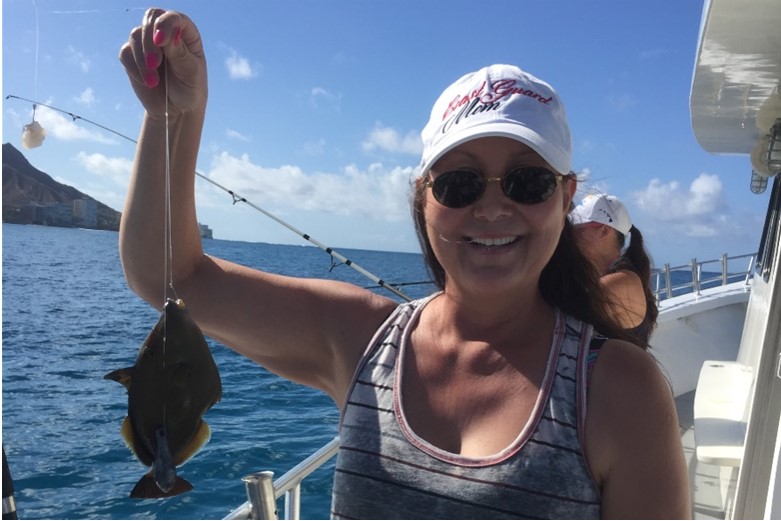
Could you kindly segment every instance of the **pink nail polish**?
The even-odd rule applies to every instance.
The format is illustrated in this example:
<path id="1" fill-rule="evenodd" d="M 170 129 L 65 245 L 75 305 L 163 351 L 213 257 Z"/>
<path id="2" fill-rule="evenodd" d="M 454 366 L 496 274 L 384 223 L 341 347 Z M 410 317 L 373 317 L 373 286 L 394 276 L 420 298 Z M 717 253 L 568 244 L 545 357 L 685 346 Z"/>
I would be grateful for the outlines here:
<path id="1" fill-rule="evenodd" d="M 173 38 L 173 42 L 175 46 L 179 45 L 181 41 L 181 34 L 182 30 L 179 26 L 175 31 Z"/>
<path id="2" fill-rule="evenodd" d="M 151 88 L 157 86 L 159 81 L 158 75 L 156 71 L 148 71 L 144 76 L 144 80 L 147 86 Z"/>
<path id="3" fill-rule="evenodd" d="M 159 62 L 159 58 L 156 53 L 150 51 L 146 55 L 145 59 L 146 61 L 146 65 L 148 69 L 154 69 L 158 67 L 160 63 Z"/>
<path id="4" fill-rule="evenodd" d="M 153 39 L 153 43 L 156 45 L 160 45 L 163 43 L 164 39 L 164 34 L 162 30 L 158 29 L 154 32 Z"/>

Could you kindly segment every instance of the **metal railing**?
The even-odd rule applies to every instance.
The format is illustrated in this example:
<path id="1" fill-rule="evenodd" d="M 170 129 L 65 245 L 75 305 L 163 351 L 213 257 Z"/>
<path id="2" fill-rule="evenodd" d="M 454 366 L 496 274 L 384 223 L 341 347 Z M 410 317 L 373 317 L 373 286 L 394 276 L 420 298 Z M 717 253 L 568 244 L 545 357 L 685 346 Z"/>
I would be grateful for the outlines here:
<path id="1" fill-rule="evenodd" d="M 273 489 L 266 484 L 274 474 L 267 471 L 243 477 L 249 500 L 230 513 L 223 519 L 276 519 L 276 500 L 284 495 L 284 519 L 300 519 L 300 488 L 303 480 L 337 454 L 339 443 L 338 437 L 336 437 L 279 478 L 273 481 Z"/>
<path id="2" fill-rule="evenodd" d="M 652 271 L 651 280 L 651 286 L 658 301 L 683 294 L 692 293 L 699 295 L 702 289 L 723 285 L 742 280 L 748 284 L 753 275 L 753 269 L 756 257 L 756 253 L 742 255 L 730 257 L 725 253 L 718 259 L 699 261 L 694 257 L 689 264 L 671 267 L 668 262 L 662 269 Z M 737 261 L 743 259 L 749 259 L 746 269 L 732 272 L 728 269 L 730 261 Z M 673 284 L 674 272 L 685 274 L 685 282 Z M 715 269 L 709 270 L 705 267 L 716 265 Z M 705 276 L 709 274 L 714 274 L 709 277 Z"/>

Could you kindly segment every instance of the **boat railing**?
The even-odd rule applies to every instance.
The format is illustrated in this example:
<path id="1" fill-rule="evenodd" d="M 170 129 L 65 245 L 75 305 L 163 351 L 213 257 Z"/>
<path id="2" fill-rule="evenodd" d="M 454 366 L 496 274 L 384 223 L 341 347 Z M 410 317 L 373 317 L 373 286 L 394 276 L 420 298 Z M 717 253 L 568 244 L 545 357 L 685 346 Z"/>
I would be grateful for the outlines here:
<path id="1" fill-rule="evenodd" d="M 651 286 L 658 301 L 683 294 L 692 293 L 700 294 L 701 290 L 720 285 L 724 285 L 741 280 L 748 285 L 753 275 L 756 253 L 746 254 L 730 257 L 725 253 L 720 258 L 702 261 L 693 258 L 690 263 L 677 266 L 670 266 L 667 262 L 662 269 L 652 271 Z M 736 263 L 748 259 L 745 269 L 730 271 L 730 262 Z M 674 283 L 672 275 L 677 272 L 684 275 L 685 282 Z"/>
<path id="2" fill-rule="evenodd" d="M 269 471 L 265 471 L 250 475 L 243 478 L 247 491 L 248 501 L 229 513 L 224 519 L 278 519 L 276 500 L 284 495 L 284 519 L 300 519 L 300 502 L 301 484 L 303 480 L 337 454 L 339 443 L 338 436 L 277 479 L 270 485 L 273 473 Z"/>

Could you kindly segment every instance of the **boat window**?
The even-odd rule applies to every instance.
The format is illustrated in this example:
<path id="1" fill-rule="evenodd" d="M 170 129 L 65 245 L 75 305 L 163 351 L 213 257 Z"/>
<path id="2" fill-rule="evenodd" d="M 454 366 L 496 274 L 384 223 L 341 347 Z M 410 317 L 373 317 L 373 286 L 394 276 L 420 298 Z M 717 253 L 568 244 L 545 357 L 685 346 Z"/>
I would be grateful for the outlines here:
<path id="1" fill-rule="evenodd" d="M 774 177 L 773 186 L 762 234 L 757 257 L 756 269 L 755 273 L 763 278 L 767 282 L 770 274 L 779 233 L 781 210 L 781 182 L 778 175 Z"/>

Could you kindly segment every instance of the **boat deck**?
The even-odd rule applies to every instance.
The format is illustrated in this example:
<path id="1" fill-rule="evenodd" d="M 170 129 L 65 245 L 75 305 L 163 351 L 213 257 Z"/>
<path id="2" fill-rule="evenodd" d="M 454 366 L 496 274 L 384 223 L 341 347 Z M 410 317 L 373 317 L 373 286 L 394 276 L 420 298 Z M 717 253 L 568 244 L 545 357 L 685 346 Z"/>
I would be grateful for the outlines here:
<path id="1" fill-rule="evenodd" d="M 726 519 L 725 513 L 729 506 L 726 498 L 730 497 L 728 491 L 735 488 L 736 474 L 731 467 L 726 467 L 704 463 L 697 460 L 695 452 L 694 423 L 693 405 L 695 392 L 693 391 L 679 396 L 675 399 L 681 433 L 681 438 L 688 469 L 693 519 Z"/>

